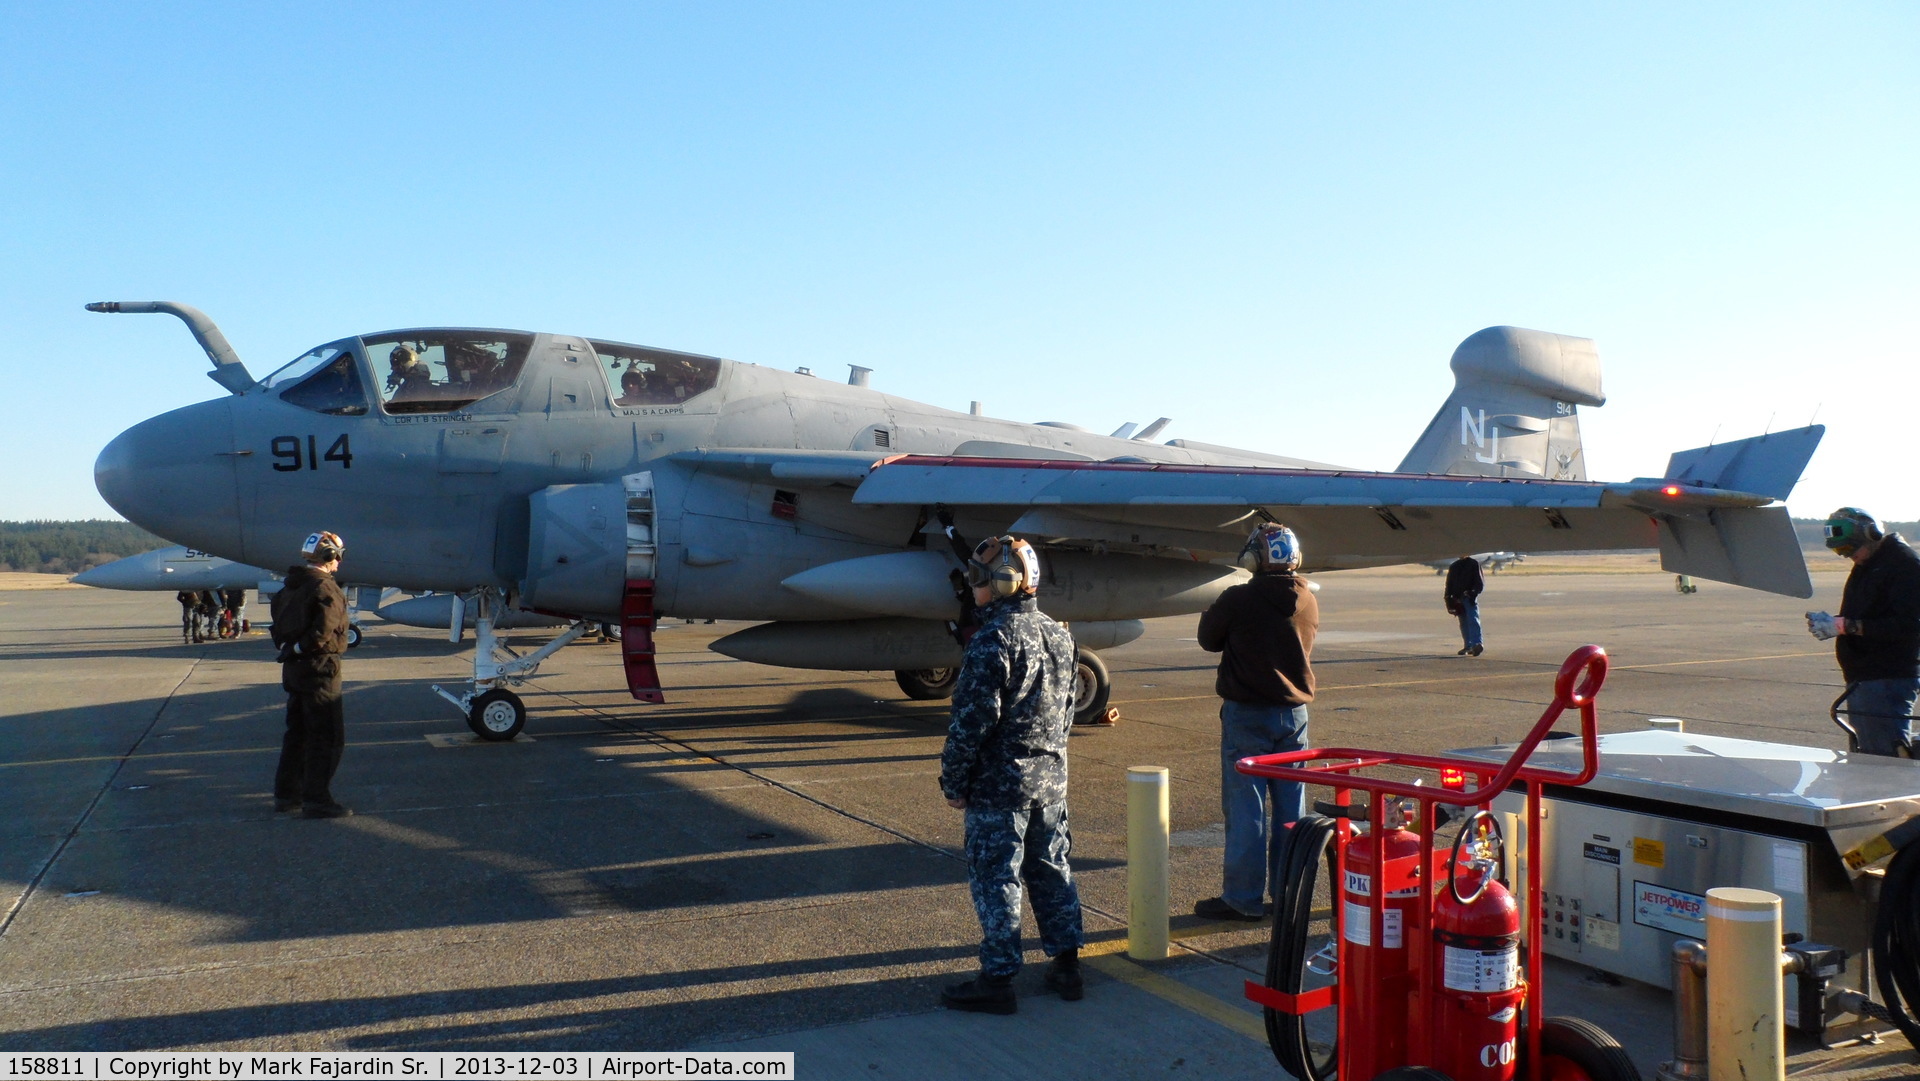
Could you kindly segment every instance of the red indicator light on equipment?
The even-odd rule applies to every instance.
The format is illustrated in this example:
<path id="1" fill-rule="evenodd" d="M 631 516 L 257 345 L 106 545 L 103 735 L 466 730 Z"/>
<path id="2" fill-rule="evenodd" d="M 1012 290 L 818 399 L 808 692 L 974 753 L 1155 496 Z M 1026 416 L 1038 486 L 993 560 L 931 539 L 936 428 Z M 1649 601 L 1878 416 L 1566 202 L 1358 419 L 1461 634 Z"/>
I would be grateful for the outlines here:
<path id="1" fill-rule="evenodd" d="M 1466 779 L 1464 771 L 1453 767 L 1441 767 L 1440 772 L 1440 780 L 1442 787 L 1452 790 L 1464 790 Z"/>
<path id="2" fill-rule="evenodd" d="M 1680 486 L 1669 485 L 1662 489 L 1663 493 L 1669 496 L 1677 496 L 1681 491 Z"/>

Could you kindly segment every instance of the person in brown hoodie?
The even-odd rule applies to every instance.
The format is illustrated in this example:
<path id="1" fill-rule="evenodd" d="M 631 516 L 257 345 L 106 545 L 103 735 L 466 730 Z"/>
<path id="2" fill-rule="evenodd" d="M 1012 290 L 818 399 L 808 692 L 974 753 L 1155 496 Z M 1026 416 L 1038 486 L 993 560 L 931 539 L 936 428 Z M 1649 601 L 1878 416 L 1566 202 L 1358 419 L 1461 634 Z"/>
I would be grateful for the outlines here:
<path id="1" fill-rule="evenodd" d="M 1306 580 L 1295 573 L 1301 562 L 1300 544 L 1290 529 L 1271 523 L 1255 528 L 1241 554 L 1241 564 L 1254 572 L 1252 581 L 1226 589 L 1201 618 L 1197 639 L 1204 650 L 1221 653 L 1215 688 L 1221 699 L 1221 797 L 1226 829 L 1222 894 L 1196 902 L 1194 913 L 1209 919 L 1257 921 L 1263 918 L 1269 888 L 1278 888 L 1276 859 L 1288 826 L 1304 814 L 1304 785 L 1241 775 L 1234 767 L 1240 758 L 1303 749 L 1308 745 L 1308 704 L 1315 697 L 1310 655 L 1318 624 L 1318 604 Z"/>
<path id="2" fill-rule="evenodd" d="M 288 693 L 285 736 L 274 783 L 275 811 L 300 810 L 303 818 L 339 818 L 353 813 L 334 799 L 329 788 L 344 748 L 341 658 L 347 648 L 348 616 L 345 595 L 333 577 L 344 554 L 344 542 L 334 533 L 322 531 L 308 536 L 301 551 L 306 563 L 289 567 L 283 587 L 271 600 L 271 638 L 279 648 L 283 689 Z"/>

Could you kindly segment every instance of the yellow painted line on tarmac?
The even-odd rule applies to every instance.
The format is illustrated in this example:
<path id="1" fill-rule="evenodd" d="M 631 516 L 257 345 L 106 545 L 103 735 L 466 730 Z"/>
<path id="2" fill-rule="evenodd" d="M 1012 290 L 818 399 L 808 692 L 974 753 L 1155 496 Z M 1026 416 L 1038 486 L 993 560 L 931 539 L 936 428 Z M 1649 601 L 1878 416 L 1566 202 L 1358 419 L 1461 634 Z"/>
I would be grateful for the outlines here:
<path id="1" fill-rule="evenodd" d="M 1320 694 L 1330 691 L 1391 688 L 1420 685 L 1431 685 L 1511 679 L 1538 679 L 1546 665 L 1526 671 L 1438 678 L 1427 678 L 1354 684 L 1321 684 L 1315 693 Z M 1650 663 L 1630 665 L 1611 665 L 1612 671 L 1659 669 L 1666 667 L 1737 663 L 1825 656 L 1830 655 L 1825 651 L 1806 652 Z M 1217 695 L 1205 694 L 1115 700 L 1116 705 L 1217 699 Z"/>
<path id="2" fill-rule="evenodd" d="M 1265 1044 L 1267 1039 L 1263 1021 L 1260 1017 L 1163 975 L 1154 972 L 1124 956 L 1129 945 L 1125 934 L 1085 944 L 1079 954 L 1089 966 L 1118 981 L 1138 988 Z M 1214 922 L 1174 930 L 1170 937 L 1175 941 L 1192 940 L 1218 934 L 1248 930 L 1250 924 Z M 1326 919 L 1330 914 L 1329 909 L 1321 908 L 1310 913 L 1313 919 Z"/>
<path id="3" fill-rule="evenodd" d="M 1200 1015 L 1248 1038 L 1266 1044 L 1266 1034 L 1260 1017 L 1142 966 L 1115 953 L 1087 957 L 1086 963 L 1104 975 Z"/>
<path id="4" fill-rule="evenodd" d="M 1617 665 L 1612 667 L 1623 670 L 1656 668 L 1676 666 L 1727 663 L 1812 657 L 1823 657 L 1831 655 L 1831 651 L 1812 651 L 1771 655 L 1652 663 L 1635 665 Z"/>

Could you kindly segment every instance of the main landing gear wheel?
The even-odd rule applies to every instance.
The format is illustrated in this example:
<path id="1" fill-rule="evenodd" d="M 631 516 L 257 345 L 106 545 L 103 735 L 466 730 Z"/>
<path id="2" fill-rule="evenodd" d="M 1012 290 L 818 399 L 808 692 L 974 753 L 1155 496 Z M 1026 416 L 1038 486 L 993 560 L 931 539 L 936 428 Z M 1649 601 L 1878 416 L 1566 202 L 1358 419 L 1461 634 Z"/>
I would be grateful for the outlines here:
<path id="1" fill-rule="evenodd" d="M 1619 1043 L 1605 1031 L 1592 1023 L 1573 1017 L 1549 1017 L 1543 1022 L 1541 1036 L 1543 1068 L 1540 1075 L 1543 1081 L 1642 1081 L 1638 1069 Z"/>
<path id="2" fill-rule="evenodd" d="M 488 741 L 510 741 L 523 729 L 527 715 L 525 707 L 517 695 L 501 689 L 494 689 L 477 696 L 471 703 L 467 717 L 470 728 L 480 739 Z"/>
<path id="3" fill-rule="evenodd" d="M 356 648 L 360 645 L 363 637 L 363 633 L 360 627 L 356 624 L 350 624 L 346 634 L 347 640 L 347 646 L 349 649 Z"/>
<path id="4" fill-rule="evenodd" d="M 915 700 L 939 700 L 951 697 L 959 672 L 959 668 L 936 668 L 917 670 L 898 670 L 893 673 L 897 683 L 908 698 Z"/>
<path id="5" fill-rule="evenodd" d="M 1111 684 L 1108 670 L 1097 654 L 1087 648 L 1076 648 L 1073 708 L 1073 724 L 1078 725 L 1091 724 L 1104 720 L 1111 691 Z"/>

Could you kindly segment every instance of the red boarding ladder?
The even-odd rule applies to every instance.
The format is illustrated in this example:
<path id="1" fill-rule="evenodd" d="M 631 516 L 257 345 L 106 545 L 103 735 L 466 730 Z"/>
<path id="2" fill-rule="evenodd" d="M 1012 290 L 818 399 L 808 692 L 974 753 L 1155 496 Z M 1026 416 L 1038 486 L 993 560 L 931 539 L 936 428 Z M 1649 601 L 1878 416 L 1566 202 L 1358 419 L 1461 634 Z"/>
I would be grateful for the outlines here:
<path id="1" fill-rule="evenodd" d="M 625 585 L 621 612 L 622 620 L 621 654 L 629 691 L 635 700 L 652 704 L 664 703 L 662 686 L 655 662 L 656 658 L 653 632 L 655 624 L 654 601 L 654 581 L 650 579 L 627 579 Z"/>

